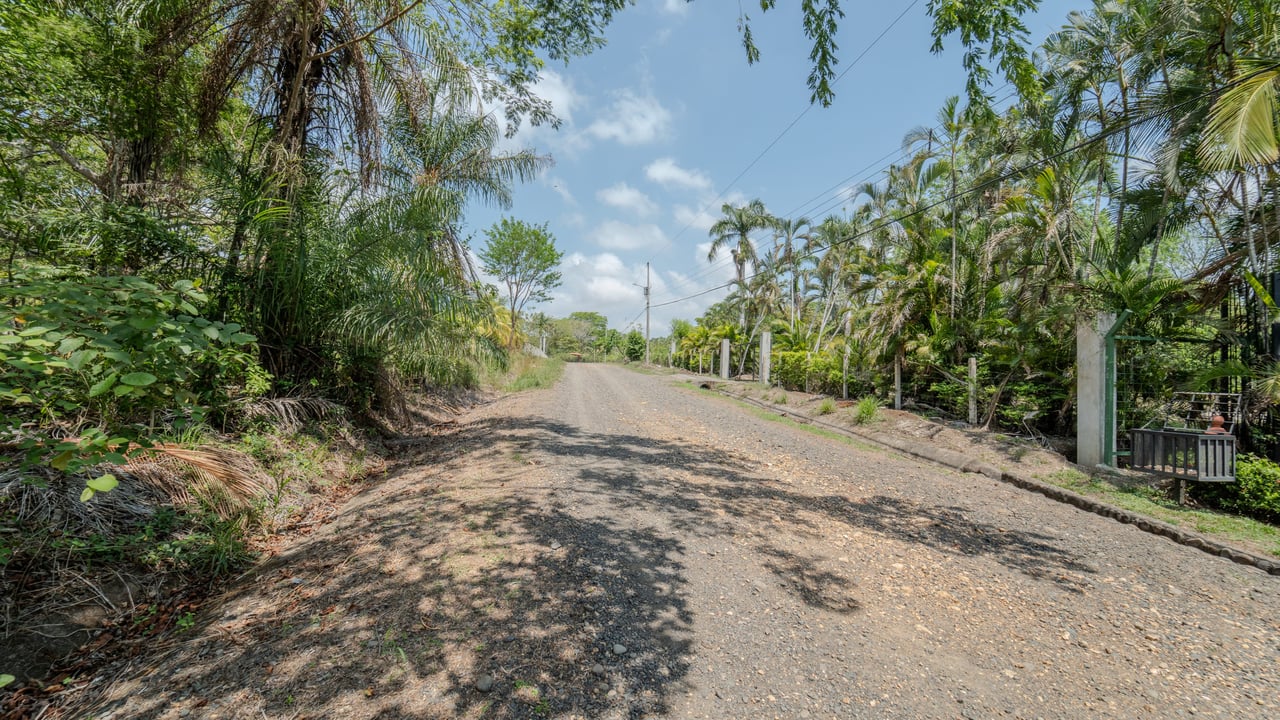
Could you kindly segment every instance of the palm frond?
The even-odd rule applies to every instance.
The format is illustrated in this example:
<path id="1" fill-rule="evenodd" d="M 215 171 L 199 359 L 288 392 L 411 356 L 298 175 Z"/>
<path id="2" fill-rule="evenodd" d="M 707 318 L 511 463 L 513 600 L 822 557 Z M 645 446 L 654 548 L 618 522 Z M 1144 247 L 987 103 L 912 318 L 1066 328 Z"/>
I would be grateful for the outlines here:
<path id="1" fill-rule="evenodd" d="M 1199 156 L 1210 168 L 1218 170 L 1273 162 L 1280 157 L 1280 147 L 1277 143 L 1277 85 L 1280 81 L 1280 69 L 1275 62 L 1265 63 L 1255 60 L 1241 62 L 1240 75 L 1213 105 L 1206 128 L 1197 152 Z"/>

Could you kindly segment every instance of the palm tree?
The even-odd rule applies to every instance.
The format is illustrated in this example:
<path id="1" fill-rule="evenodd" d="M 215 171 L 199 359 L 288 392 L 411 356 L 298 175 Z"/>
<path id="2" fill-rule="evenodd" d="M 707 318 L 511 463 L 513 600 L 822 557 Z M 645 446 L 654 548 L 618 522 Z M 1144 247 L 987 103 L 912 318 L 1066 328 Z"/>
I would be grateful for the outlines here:
<path id="1" fill-rule="evenodd" d="M 707 256 L 708 262 L 714 262 L 719 252 L 727 247 L 731 252 L 736 272 L 736 284 L 744 300 L 740 307 L 740 326 L 746 329 L 746 265 L 758 261 L 756 250 L 750 238 L 752 232 L 773 227 L 777 220 L 768 212 L 762 200 L 756 199 L 742 206 L 736 206 L 730 203 L 724 203 L 721 210 L 723 215 L 708 231 L 713 240 Z"/>
<path id="2" fill-rule="evenodd" d="M 812 222 L 806 217 L 777 219 L 774 227 L 776 248 L 775 253 L 775 261 L 780 272 L 785 269 L 788 276 L 790 295 L 790 311 L 789 328 L 793 333 L 797 327 L 799 311 L 799 293 L 798 289 L 799 279 L 797 256 L 797 242 L 802 247 L 808 243 Z"/>

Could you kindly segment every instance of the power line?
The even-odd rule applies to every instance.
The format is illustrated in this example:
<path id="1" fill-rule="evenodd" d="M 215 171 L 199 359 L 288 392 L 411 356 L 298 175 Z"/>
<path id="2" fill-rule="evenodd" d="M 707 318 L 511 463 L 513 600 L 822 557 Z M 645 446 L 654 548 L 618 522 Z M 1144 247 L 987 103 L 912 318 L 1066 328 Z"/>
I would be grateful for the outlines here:
<path id="1" fill-rule="evenodd" d="M 815 195 L 781 217 L 794 217 L 801 215 L 821 216 L 852 199 L 841 194 L 829 196 L 832 191 L 859 185 L 884 172 L 911 155 L 911 151 L 903 146 L 886 153 L 862 168 Z M 728 268 L 732 263 L 732 259 L 725 259 L 713 263 L 679 281 L 673 289 L 688 287 L 698 280 Z M 1017 89 L 996 101 L 999 104 L 1017 96 Z M 941 130 L 944 123 L 939 123 L 928 130 L 932 131 Z M 1011 86 L 1011 83 L 1006 83 L 994 92 L 999 92 Z M 892 157 L 893 161 L 886 165 L 884 161 Z"/>
<path id="2" fill-rule="evenodd" d="M 1126 123 L 1105 130 L 1076 144 L 1043 158 L 1035 160 L 965 189 L 951 194 L 909 212 L 882 220 L 871 227 L 847 237 L 836 240 L 825 246 L 816 247 L 800 256 L 802 258 L 814 257 L 837 246 L 846 244 L 891 225 L 898 223 L 960 198 L 986 189 L 1035 168 L 1099 142 L 1104 141 L 1115 135 L 1223 92 L 1260 74 L 1280 68 L 1280 61 L 1254 71 L 1219 88 L 1210 90 L 1164 109 L 1155 111 Z M 733 286 L 736 281 L 730 281 L 675 300 L 652 304 L 653 308 L 668 306 Z M 753 279 L 764 272 L 758 269 L 746 279 Z"/>
<path id="3" fill-rule="evenodd" d="M 813 103 L 808 103 L 805 108 L 754 157 L 712 200 L 699 206 L 695 215 L 703 211 L 721 199 L 771 150 L 813 109 Z M 910 4 L 864 48 L 832 82 L 832 86 L 836 85 L 911 11 L 921 0 L 913 0 Z M 692 219 L 672 238 L 673 242 L 681 237 L 694 224 Z"/>
<path id="4" fill-rule="evenodd" d="M 815 218 L 828 212 L 852 199 L 839 193 L 828 197 L 828 193 L 839 188 L 854 186 L 866 182 L 884 172 L 909 156 L 912 152 L 904 147 L 889 151 L 864 167 L 828 187 L 781 217 L 790 218 L 799 215 L 814 215 Z M 717 261 L 689 275 L 676 284 L 676 287 L 688 287 L 699 279 L 728 268 L 733 260 L 727 259 Z M 1016 90 L 996 101 L 1003 102 L 1018 94 Z M 939 123 L 930 130 L 935 131 L 942 128 L 942 123 Z M 1011 84 L 1006 82 L 997 91 L 1003 90 Z M 883 164 L 885 160 L 893 158 L 890 164 Z"/>
<path id="5" fill-rule="evenodd" d="M 869 179 L 877 176 L 908 156 L 910 152 L 903 147 L 902 149 L 890 151 L 857 172 L 852 174 L 807 200 L 797 208 L 782 216 L 790 218 L 800 214 L 811 214 L 815 216 L 825 214 L 848 201 L 850 197 L 842 197 L 839 192 L 830 200 L 826 200 L 827 193 L 847 187 L 865 182 Z M 804 110 L 781 131 L 765 149 L 759 152 L 747 167 L 728 183 L 712 202 L 718 200 L 736 184 L 761 159 L 789 132 L 813 108 L 812 104 L 805 106 Z M 862 59 L 869 53 L 896 24 L 918 4 L 920 0 L 915 0 L 905 8 L 886 28 L 882 29 L 881 33 L 866 47 L 861 52 L 836 78 L 832 85 L 841 81 L 855 66 Z M 699 279 L 717 273 L 731 265 L 731 259 L 717 261 L 692 274 L 678 282 L 676 287 L 687 287 Z M 999 105 L 1017 95 L 1019 91 L 1015 88 L 995 103 Z M 681 237 L 692 225 L 692 219 L 671 239 L 674 241 Z M 1011 82 L 1006 82 L 991 93 L 994 95 L 1012 86 Z M 1143 39 L 1152 35 L 1157 29 L 1153 26 L 1144 34 Z M 884 160 L 892 156 L 893 162 L 887 165 L 880 165 Z M 931 131 L 942 129 L 943 123 L 939 123 L 932 127 Z M 707 209 L 707 203 L 698 207 L 698 214 Z M 690 297 L 697 297 L 704 294 L 709 291 L 701 291 Z M 871 173 L 863 174 L 873 167 L 877 167 Z M 718 287 L 726 287 L 731 286 L 731 282 Z M 671 302 L 679 302 L 682 300 L 672 300 Z M 812 210 L 804 211 L 812 206 Z"/>

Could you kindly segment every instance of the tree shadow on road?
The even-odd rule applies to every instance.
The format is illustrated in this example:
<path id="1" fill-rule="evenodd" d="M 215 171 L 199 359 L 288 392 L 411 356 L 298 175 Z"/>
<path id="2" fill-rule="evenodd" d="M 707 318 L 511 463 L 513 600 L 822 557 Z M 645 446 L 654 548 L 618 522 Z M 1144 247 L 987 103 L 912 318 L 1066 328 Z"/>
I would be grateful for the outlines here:
<path id="1" fill-rule="evenodd" d="M 688 442 L 662 442 L 634 435 L 584 433 L 574 427 L 543 419 L 512 420 L 509 431 L 525 438 L 532 448 L 559 458 L 587 458 L 592 461 L 572 469 L 582 492 L 597 493 L 611 507 L 637 509 L 655 513 L 681 533 L 706 536 L 741 532 L 742 527 L 765 529 L 765 538 L 781 525 L 821 539 L 840 529 L 869 531 L 910 544 L 922 545 L 946 554 L 988 558 L 1033 578 L 1052 582 L 1069 591 L 1079 591 L 1080 583 L 1071 576 L 1095 570 L 1059 543 L 1058 538 L 1036 531 L 1014 530 L 974 519 L 970 510 L 953 505 L 944 506 L 882 494 L 867 497 L 806 491 L 804 485 L 780 482 L 754 457 Z M 850 489 L 875 477 L 875 468 L 867 466 L 865 456 L 860 464 L 851 464 L 845 482 Z M 796 573 L 814 573 L 813 567 L 796 568 Z"/>
<path id="2" fill-rule="evenodd" d="M 94 710 L 155 719 L 181 708 L 223 717 L 531 718 L 568 716 L 634 718 L 669 712 L 672 698 L 685 690 L 694 647 L 689 592 L 689 541 L 748 541 L 796 602 L 836 614 L 860 611 L 854 567 L 838 572 L 823 543 L 781 543 L 783 534 L 821 540 L 836 532 L 870 532 L 948 554 L 988 558 L 1036 579 L 1075 589 L 1067 574 L 1092 571 L 1047 535 L 1003 529 L 969 519 L 959 510 L 879 495 L 868 498 L 813 492 L 768 476 L 754 457 L 684 439 L 660 440 L 624 433 L 588 432 L 549 419 L 496 418 L 461 425 L 421 448 L 417 457 L 357 497 L 337 521 L 264 564 L 207 610 L 193 638 L 177 638 L 147 678 L 120 685 Z"/>

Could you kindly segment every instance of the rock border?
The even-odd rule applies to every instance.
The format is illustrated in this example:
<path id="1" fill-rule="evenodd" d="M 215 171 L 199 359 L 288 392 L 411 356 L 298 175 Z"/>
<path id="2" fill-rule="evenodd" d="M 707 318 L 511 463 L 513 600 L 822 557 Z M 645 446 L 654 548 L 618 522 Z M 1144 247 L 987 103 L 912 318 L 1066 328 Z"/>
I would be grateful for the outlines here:
<path id="1" fill-rule="evenodd" d="M 1223 543 L 1194 531 L 1184 529 L 1159 520 L 1093 499 L 1064 488 L 1003 470 L 959 452 L 935 446 L 924 440 L 909 441 L 889 435 L 835 425 L 801 413 L 781 410 L 777 407 L 743 395 L 738 395 L 717 387 L 722 382 L 702 381 L 700 387 L 804 424 L 811 424 L 853 438 L 869 441 L 886 448 L 956 470 L 975 473 L 1031 491 L 1082 510 L 1134 526 L 1143 531 L 1236 563 L 1254 567 L 1273 576 L 1280 576 L 1280 561 L 1257 555 Z"/>

